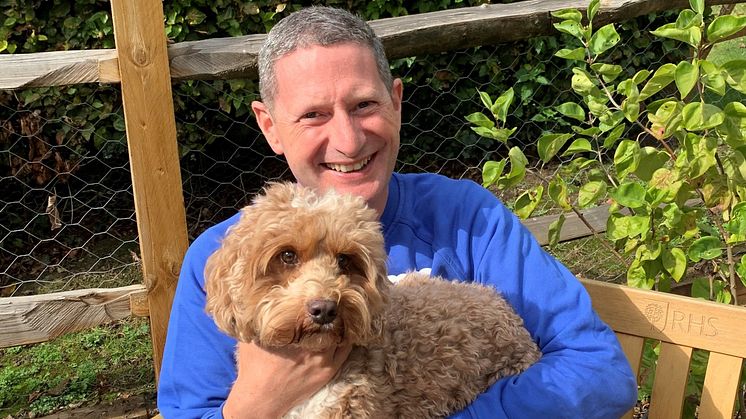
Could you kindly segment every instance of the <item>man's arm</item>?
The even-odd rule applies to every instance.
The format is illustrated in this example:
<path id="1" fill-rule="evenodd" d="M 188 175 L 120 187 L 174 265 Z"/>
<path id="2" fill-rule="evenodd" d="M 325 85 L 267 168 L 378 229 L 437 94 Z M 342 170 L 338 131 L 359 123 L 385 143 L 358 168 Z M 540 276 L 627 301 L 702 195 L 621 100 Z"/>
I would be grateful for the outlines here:
<path id="1" fill-rule="evenodd" d="M 520 375 L 500 380 L 466 409 L 453 417 L 516 418 L 617 418 L 632 407 L 637 397 L 636 380 L 612 330 L 600 320 L 592 308 L 589 296 L 580 282 L 562 265 L 542 249 L 519 220 L 499 203 L 490 210 L 485 235 L 480 238 L 483 252 L 476 268 L 475 279 L 494 286 L 500 290 L 524 320 L 527 328 L 543 353 L 542 359 Z"/>
<path id="2" fill-rule="evenodd" d="M 236 377 L 234 355 L 236 344 L 235 340 L 219 332 L 213 321 L 204 310 L 205 300 L 203 272 L 206 259 L 218 246 L 219 237 L 208 230 L 194 242 L 187 252 L 182 267 L 176 293 L 173 302 L 159 379 L 158 398 L 158 406 L 161 413 L 166 419 L 177 418 L 222 418 L 221 408 Z"/>

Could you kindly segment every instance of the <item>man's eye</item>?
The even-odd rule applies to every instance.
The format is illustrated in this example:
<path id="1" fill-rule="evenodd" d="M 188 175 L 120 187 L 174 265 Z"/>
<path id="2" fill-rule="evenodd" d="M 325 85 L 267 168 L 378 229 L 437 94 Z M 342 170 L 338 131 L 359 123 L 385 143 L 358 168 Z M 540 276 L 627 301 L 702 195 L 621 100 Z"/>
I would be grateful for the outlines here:
<path id="1" fill-rule="evenodd" d="M 285 250 L 280 253 L 280 259 L 284 264 L 289 265 L 294 265 L 298 263 L 298 259 L 297 254 L 293 251 L 289 250 Z"/>
<path id="2" fill-rule="evenodd" d="M 318 113 L 316 112 L 308 112 L 303 115 L 304 120 L 305 119 L 313 119 L 318 117 Z"/>
<path id="3" fill-rule="evenodd" d="M 368 107 L 371 106 L 372 103 L 369 101 L 363 101 L 358 104 L 358 109 L 363 109 Z"/>

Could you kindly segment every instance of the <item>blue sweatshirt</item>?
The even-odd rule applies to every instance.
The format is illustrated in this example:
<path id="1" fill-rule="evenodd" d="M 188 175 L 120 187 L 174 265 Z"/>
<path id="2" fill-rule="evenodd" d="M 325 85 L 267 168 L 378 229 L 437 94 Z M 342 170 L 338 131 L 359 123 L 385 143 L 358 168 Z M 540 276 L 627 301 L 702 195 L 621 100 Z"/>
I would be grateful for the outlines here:
<path id="1" fill-rule="evenodd" d="M 462 412 L 454 414 L 451 418 L 618 418 L 634 405 L 637 394 L 635 378 L 614 334 L 592 309 L 590 299 L 584 288 L 566 268 L 544 251 L 518 219 L 488 191 L 471 181 L 458 181 L 432 174 L 395 174 L 389 184 L 389 196 L 382 218 L 390 275 L 430 268 L 433 274 L 456 280 L 471 280 L 490 285 L 499 290 L 513 306 L 543 353 L 541 360 L 520 375 L 499 380 Z M 170 319 L 158 390 L 158 407 L 165 418 L 221 418 L 222 406 L 236 377 L 234 360 L 235 340 L 221 333 L 204 310 L 205 299 L 203 270 L 207 259 L 217 248 L 227 228 L 239 220 L 238 214 L 201 234 L 188 250 L 183 264 Z"/>

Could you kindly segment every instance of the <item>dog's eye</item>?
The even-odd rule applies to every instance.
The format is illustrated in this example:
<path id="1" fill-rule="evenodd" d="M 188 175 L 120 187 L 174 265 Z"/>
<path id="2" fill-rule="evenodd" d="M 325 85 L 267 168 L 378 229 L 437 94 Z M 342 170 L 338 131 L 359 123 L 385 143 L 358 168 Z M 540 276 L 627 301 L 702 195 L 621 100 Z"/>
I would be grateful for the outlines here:
<path id="1" fill-rule="evenodd" d="M 294 265 L 298 263 L 298 259 L 297 254 L 293 251 L 289 250 L 285 250 L 280 253 L 280 260 L 285 264 L 290 265 Z"/>
<path id="2" fill-rule="evenodd" d="M 344 270 L 349 268 L 351 263 L 351 257 L 348 255 L 342 254 L 338 254 L 337 257 L 337 263 L 339 267 L 339 268 Z"/>

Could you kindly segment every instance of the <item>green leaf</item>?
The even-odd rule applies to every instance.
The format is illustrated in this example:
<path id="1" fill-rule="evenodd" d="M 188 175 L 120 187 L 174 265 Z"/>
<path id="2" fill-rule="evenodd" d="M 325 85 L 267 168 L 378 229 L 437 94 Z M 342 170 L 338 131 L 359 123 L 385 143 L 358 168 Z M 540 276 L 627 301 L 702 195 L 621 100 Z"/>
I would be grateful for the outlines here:
<path id="1" fill-rule="evenodd" d="M 591 181 L 581 186 L 579 191 L 578 200 L 578 205 L 582 208 L 586 208 L 591 205 L 594 204 L 605 195 L 607 186 L 605 182 L 601 181 Z"/>
<path id="2" fill-rule="evenodd" d="M 626 238 L 631 238 L 639 236 L 648 231 L 650 223 L 650 216 L 623 216 L 616 214 L 612 214 L 607 220 L 607 237 L 613 241 Z"/>
<path id="3" fill-rule="evenodd" d="M 528 161 L 522 151 L 517 147 L 512 147 L 509 151 L 509 158 L 511 166 L 510 171 L 506 176 L 498 180 L 497 186 L 501 189 L 510 188 L 520 183 L 525 176 Z"/>
<path id="4" fill-rule="evenodd" d="M 524 219 L 529 218 L 542 198 L 544 186 L 540 185 L 533 189 L 525 192 L 518 197 L 515 202 L 514 211 L 519 218 Z"/>
<path id="5" fill-rule="evenodd" d="M 746 95 L 746 60 L 731 60 L 721 64 L 721 69 L 725 71 L 727 75 L 726 78 L 726 82 L 734 89 Z"/>
<path id="6" fill-rule="evenodd" d="M 617 111 L 612 113 L 600 116 L 598 121 L 600 121 L 599 126 L 602 132 L 606 132 L 614 128 L 624 120 L 625 118 L 624 112 L 620 111 Z"/>
<path id="7" fill-rule="evenodd" d="M 646 191 L 642 185 L 634 182 L 627 182 L 620 185 L 612 194 L 615 201 L 621 205 L 634 209 L 643 207 L 647 204 L 645 200 Z"/>
<path id="8" fill-rule="evenodd" d="M 732 297 L 728 290 L 727 290 L 725 281 L 720 280 L 716 280 L 712 283 L 715 289 L 715 301 L 719 303 L 726 304 L 730 304 Z"/>
<path id="9" fill-rule="evenodd" d="M 591 65 L 591 69 L 600 74 L 605 82 L 611 82 L 617 78 L 619 74 L 621 74 L 623 70 L 621 66 L 617 65 L 608 64 L 602 63 L 595 63 Z"/>
<path id="10" fill-rule="evenodd" d="M 673 39 L 684 42 L 695 48 L 700 44 L 702 34 L 699 26 L 691 26 L 687 28 L 679 28 L 676 23 L 669 23 L 651 32 L 654 35 L 660 37 Z"/>
<path id="11" fill-rule="evenodd" d="M 704 12 L 704 8 L 705 4 L 704 0 L 690 0 L 689 2 L 692 10 L 699 14 L 703 14 Z"/>
<path id="12" fill-rule="evenodd" d="M 564 180 L 560 176 L 556 176 L 549 182 L 548 191 L 549 195 L 553 202 L 557 203 L 563 210 L 568 211 L 571 209 L 567 194 L 567 186 Z"/>
<path id="13" fill-rule="evenodd" d="M 565 220 L 565 216 L 564 213 L 560 213 L 556 220 L 549 225 L 547 241 L 549 246 L 554 246 L 558 243 L 561 236 L 561 230 Z"/>
<path id="14" fill-rule="evenodd" d="M 655 102 L 655 107 L 649 106 L 647 116 L 651 123 L 651 129 L 658 138 L 666 138 L 670 136 L 680 128 L 681 122 L 681 104 L 675 100 L 667 99 L 667 100 Z"/>
<path id="15" fill-rule="evenodd" d="M 746 16 L 723 15 L 717 17 L 711 22 L 707 28 L 706 35 L 707 39 L 710 43 L 714 43 L 720 40 L 728 37 L 738 32 L 746 27 Z"/>
<path id="16" fill-rule="evenodd" d="M 603 147 L 609 149 L 614 146 L 619 139 L 623 133 L 626 125 L 618 125 L 609 133 L 603 143 Z"/>
<path id="17" fill-rule="evenodd" d="M 620 41 L 620 37 L 615 29 L 613 24 L 607 24 L 593 34 L 589 42 L 589 48 L 592 54 L 597 55 L 601 54 L 616 45 Z"/>
<path id="18" fill-rule="evenodd" d="M 508 110 L 513 101 L 514 97 L 514 91 L 512 87 L 511 87 L 497 98 L 490 109 L 493 114 L 497 120 L 504 122 L 506 121 Z"/>
<path id="19" fill-rule="evenodd" d="M 697 298 L 708 300 L 710 299 L 710 290 L 709 279 L 702 277 L 697 277 L 692 281 L 691 296 Z"/>
<path id="20" fill-rule="evenodd" d="M 8 45 L 8 44 L 7 40 L 0 40 L 0 52 L 1 52 L 7 49 Z"/>
<path id="21" fill-rule="evenodd" d="M 699 102 L 695 102 L 685 105 L 682 111 L 682 118 L 685 128 L 689 131 L 699 131 L 713 128 L 720 125 L 724 122 L 725 116 L 721 109 L 716 106 L 710 104 Z"/>
<path id="22" fill-rule="evenodd" d="M 666 162 L 668 162 L 670 158 L 667 153 L 654 147 L 647 146 L 640 149 L 640 158 L 638 166 L 634 172 L 637 177 L 644 181 L 650 181 L 654 172 L 664 166 Z"/>
<path id="23" fill-rule="evenodd" d="M 627 272 L 627 285 L 632 287 L 651 290 L 655 284 L 655 278 L 648 276 L 642 264 L 639 260 L 634 260 L 630 265 Z"/>
<path id="24" fill-rule="evenodd" d="M 686 271 L 687 261 L 685 253 L 679 248 L 672 248 L 662 252 L 662 261 L 664 269 L 667 271 L 676 282 L 680 281 Z"/>
<path id="25" fill-rule="evenodd" d="M 629 122 L 633 122 L 637 120 L 639 116 L 640 110 L 640 105 L 639 101 L 630 99 L 625 99 L 622 103 L 622 111 L 625 117 Z"/>
<path id="26" fill-rule="evenodd" d="M 675 199 L 682 184 L 675 172 L 665 168 L 659 168 L 653 172 L 648 184 L 649 187 L 662 191 L 664 194 L 661 198 L 661 202 L 670 202 Z"/>
<path id="27" fill-rule="evenodd" d="M 614 162 L 619 179 L 623 179 L 630 173 L 634 172 L 639 164 L 640 158 L 640 149 L 639 145 L 636 141 L 628 140 L 623 140 L 618 144 L 614 157 Z"/>
<path id="28" fill-rule="evenodd" d="M 477 91 L 483 104 L 487 109 L 491 109 L 493 105 L 492 99 L 491 98 L 488 93 L 480 91 Z"/>
<path id="29" fill-rule="evenodd" d="M 675 83 L 682 99 L 685 99 L 686 97 L 695 86 L 699 76 L 699 66 L 686 61 L 682 61 L 677 65 L 675 73 Z"/>
<path id="30" fill-rule="evenodd" d="M 572 70 L 574 74 L 571 79 L 571 85 L 574 91 L 581 95 L 585 95 L 591 93 L 596 87 L 592 80 L 591 76 L 585 71 L 576 67 Z"/>
<path id="31" fill-rule="evenodd" d="M 559 112 L 566 116 L 580 121 L 584 121 L 586 116 L 584 110 L 581 106 L 576 103 L 572 102 L 567 102 L 555 107 Z"/>
<path id="32" fill-rule="evenodd" d="M 720 96 L 724 96 L 726 92 L 725 87 L 726 83 L 725 78 L 722 74 L 707 74 L 702 77 L 702 81 L 705 87 L 709 90 L 716 93 Z"/>
<path id="33" fill-rule="evenodd" d="M 658 92 L 674 81 L 675 73 L 677 66 L 671 63 L 667 63 L 658 68 L 653 75 L 640 92 L 640 100 L 644 100 Z"/>
<path id="34" fill-rule="evenodd" d="M 592 126 L 588 128 L 584 128 L 579 126 L 572 126 L 572 130 L 577 134 L 583 136 L 594 137 L 600 134 L 601 134 L 601 130 L 597 127 Z"/>
<path id="35" fill-rule="evenodd" d="M 729 117 L 740 118 L 746 118 L 746 107 L 743 103 L 737 102 L 729 102 L 722 111 Z"/>
<path id="36" fill-rule="evenodd" d="M 584 138 L 580 138 L 573 141 L 570 146 L 566 149 L 562 156 L 566 156 L 581 152 L 587 152 L 592 151 L 592 146 L 589 140 Z"/>
<path id="37" fill-rule="evenodd" d="M 651 73 L 649 70 L 645 69 L 639 71 L 634 75 L 632 79 L 634 83 L 638 85 L 648 78 Z"/>
<path id="38" fill-rule="evenodd" d="M 599 9 L 600 4 L 600 0 L 592 0 L 589 5 L 587 11 L 587 15 L 589 23 L 590 22 L 592 22 L 596 15 Z"/>
<path id="39" fill-rule="evenodd" d="M 494 127 L 495 125 L 494 121 L 493 121 L 481 112 L 476 112 L 466 116 L 466 120 L 480 127 L 486 128 L 490 129 Z"/>
<path id="40" fill-rule="evenodd" d="M 716 159 L 715 154 L 717 146 L 717 140 L 712 137 L 702 137 L 692 133 L 688 133 L 684 139 L 684 153 L 680 153 L 679 158 L 684 158 L 681 163 L 677 158 L 676 167 L 686 171 L 691 179 L 695 179 L 705 174 L 711 168 L 716 165 Z"/>
<path id="41" fill-rule="evenodd" d="M 581 61 L 585 61 L 585 48 L 581 47 L 574 49 L 568 49 L 564 48 L 557 51 L 554 55 L 560 58 L 571 60 Z"/>
<path id="42" fill-rule="evenodd" d="M 571 20 L 565 20 L 561 22 L 553 24 L 554 27 L 561 32 L 568 34 L 580 40 L 584 40 L 584 34 L 583 30 L 581 26 L 578 22 Z"/>
<path id="43" fill-rule="evenodd" d="M 721 256 L 722 252 L 722 245 L 720 239 L 712 236 L 705 236 L 692 243 L 687 253 L 690 259 L 695 263 L 701 260 L 711 260 Z"/>
<path id="44" fill-rule="evenodd" d="M 499 161 L 488 161 L 484 164 L 482 172 L 482 185 L 486 188 L 496 183 L 502 175 L 503 172 L 507 163 L 508 162 L 504 159 Z"/>
<path id="45" fill-rule="evenodd" d="M 726 223 L 724 223 L 724 227 L 728 233 L 730 233 L 726 243 L 733 244 L 746 241 L 746 201 L 743 201 L 736 204 L 731 211 L 730 216 L 730 220 Z"/>
<path id="46" fill-rule="evenodd" d="M 505 143 L 510 136 L 517 130 L 517 127 L 512 129 L 502 128 L 471 127 L 470 127 L 474 132 L 483 137 L 493 139 Z"/>
<path id="47" fill-rule="evenodd" d="M 636 84 L 633 79 L 627 79 L 617 84 L 617 92 L 622 95 L 634 100 L 639 100 L 639 90 Z"/>
<path id="48" fill-rule="evenodd" d="M 557 11 L 551 12 L 552 16 L 560 20 L 568 20 L 573 21 L 580 24 L 582 20 L 582 16 L 581 12 L 575 9 L 564 9 Z"/>
<path id="49" fill-rule="evenodd" d="M 574 135 L 572 134 L 553 134 L 545 134 L 540 137 L 537 142 L 537 147 L 540 159 L 545 163 L 552 159 L 565 143 L 569 139 Z"/>

